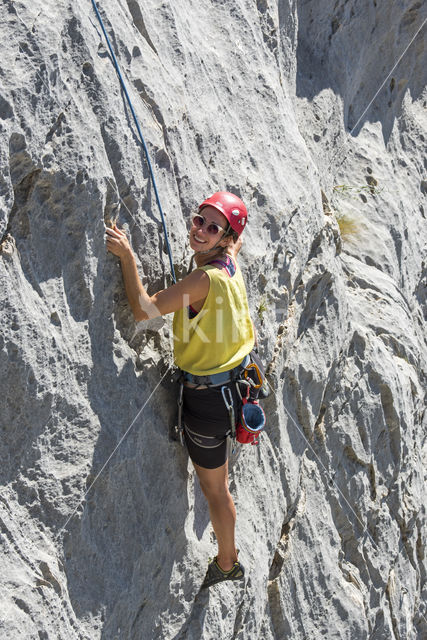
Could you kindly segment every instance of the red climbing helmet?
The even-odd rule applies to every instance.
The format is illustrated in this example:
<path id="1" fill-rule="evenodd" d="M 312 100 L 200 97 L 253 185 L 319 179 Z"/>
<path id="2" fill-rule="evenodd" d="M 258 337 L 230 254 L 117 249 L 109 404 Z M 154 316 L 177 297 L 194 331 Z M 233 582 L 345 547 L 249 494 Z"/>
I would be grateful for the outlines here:
<path id="1" fill-rule="evenodd" d="M 239 197 L 229 192 L 224 191 L 220 191 L 215 193 L 209 198 L 204 201 L 199 207 L 200 212 L 205 206 L 210 206 L 216 209 L 226 217 L 232 229 L 240 235 L 245 227 L 247 220 L 247 208 Z"/>

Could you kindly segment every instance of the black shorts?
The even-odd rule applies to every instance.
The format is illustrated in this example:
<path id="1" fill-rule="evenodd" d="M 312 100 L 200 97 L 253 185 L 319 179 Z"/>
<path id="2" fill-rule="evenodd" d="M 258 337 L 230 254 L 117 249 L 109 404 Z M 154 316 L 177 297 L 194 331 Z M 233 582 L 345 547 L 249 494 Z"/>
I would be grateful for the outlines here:
<path id="1" fill-rule="evenodd" d="M 213 469 L 221 466 L 227 461 L 227 439 L 226 434 L 231 428 L 229 414 L 225 405 L 220 386 L 203 389 L 195 389 L 184 386 L 183 420 L 186 427 L 193 432 L 205 436 L 212 436 L 221 440 L 221 444 L 213 448 L 205 448 L 198 445 L 190 439 L 184 430 L 186 443 L 190 457 L 194 463 L 204 468 Z M 241 401 L 236 389 L 235 383 L 228 385 L 232 393 L 235 416 L 236 420 L 240 413 Z"/>

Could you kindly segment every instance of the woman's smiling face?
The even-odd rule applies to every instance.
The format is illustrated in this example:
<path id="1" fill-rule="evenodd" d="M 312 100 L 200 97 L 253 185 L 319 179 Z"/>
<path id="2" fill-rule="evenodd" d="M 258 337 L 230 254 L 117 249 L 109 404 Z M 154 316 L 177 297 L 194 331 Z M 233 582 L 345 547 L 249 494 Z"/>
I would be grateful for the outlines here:
<path id="1" fill-rule="evenodd" d="M 203 226 L 196 226 L 193 221 L 191 226 L 189 235 L 190 247 L 195 251 L 207 251 L 213 248 L 221 239 L 224 235 L 225 231 L 228 227 L 228 222 L 225 216 L 214 208 L 210 206 L 205 206 L 199 214 L 205 219 Z M 219 232 L 214 234 L 208 232 L 208 227 L 212 223 L 220 228 Z"/>

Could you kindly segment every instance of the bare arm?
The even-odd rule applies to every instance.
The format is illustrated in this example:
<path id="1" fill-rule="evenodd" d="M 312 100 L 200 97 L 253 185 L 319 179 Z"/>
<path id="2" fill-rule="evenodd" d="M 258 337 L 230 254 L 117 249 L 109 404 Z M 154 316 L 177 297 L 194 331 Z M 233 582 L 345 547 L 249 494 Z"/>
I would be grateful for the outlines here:
<path id="1" fill-rule="evenodd" d="M 144 320 L 173 312 L 183 307 L 205 299 L 208 294 L 210 284 L 208 275 L 204 272 L 199 270 L 194 271 L 181 281 L 149 297 L 142 283 L 137 271 L 135 258 L 126 235 L 116 227 L 113 229 L 106 228 L 107 240 L 107 249 L 120 258 L 126 293 L 136 321 Z"/>

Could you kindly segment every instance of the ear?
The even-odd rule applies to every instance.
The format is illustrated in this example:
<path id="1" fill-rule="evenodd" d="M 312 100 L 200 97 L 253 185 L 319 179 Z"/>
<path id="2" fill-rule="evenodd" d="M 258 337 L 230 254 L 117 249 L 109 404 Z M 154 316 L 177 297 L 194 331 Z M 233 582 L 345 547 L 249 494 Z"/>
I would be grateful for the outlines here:
<path id="1" fill-rule="evenodd" d="M 227 235 L 220 240 L 219 245 L 220 246 L 226 248 L 233 244 L 233 239 L 231 235 Z"/>

